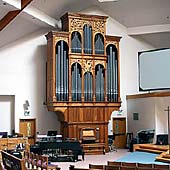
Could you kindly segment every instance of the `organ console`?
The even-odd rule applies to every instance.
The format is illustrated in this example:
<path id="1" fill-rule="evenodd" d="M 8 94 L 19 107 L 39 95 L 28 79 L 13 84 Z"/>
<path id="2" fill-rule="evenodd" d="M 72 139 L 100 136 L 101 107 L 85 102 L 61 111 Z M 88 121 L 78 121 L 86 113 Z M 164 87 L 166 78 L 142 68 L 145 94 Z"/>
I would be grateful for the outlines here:
<path id="1" fill-rule="evenodd" d="M 58 115 L 61 122 L 61 133 L 64 138 L 76 138 L 81 141 L 81 133 L 83 128 L 91 128 L 97 130 L 98 140 L 94 141 L 94 144 L 104 143 L 106 151 L 108 151 L 108 121 L 110 118 L 112 111 L 119 110 L 120 104 L 120 83 L 119 72 L 120 68 L 119 59 L 119 42 L 121 37 L 106 35 L 106 24 L 107 16 L 90 15 L 74 13 L 67 13 L 61 17 L 62 25 L 62 31 L 51 31 L 46 35 L 47 41 L 48 56 L 47 57 L 47 106 L 49 111 L 55 111 Z"/>

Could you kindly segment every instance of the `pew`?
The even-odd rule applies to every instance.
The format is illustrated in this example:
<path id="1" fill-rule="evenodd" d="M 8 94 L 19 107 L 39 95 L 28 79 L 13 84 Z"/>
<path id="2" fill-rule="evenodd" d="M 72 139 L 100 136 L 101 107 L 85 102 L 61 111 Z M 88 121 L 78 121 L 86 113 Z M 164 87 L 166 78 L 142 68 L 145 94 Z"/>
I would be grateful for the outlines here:
<path id="1" fill-rule="evenodd" d="M 97 164 L 89 164 L 89 169 L 93 169 L 102 170 L 104 169 L 104 165 L 99 164 L 101 165 Z"/>
<path id="2" fill-rule="evenodd" d="M 14 156 L 4 151 L 1 151 L 2 158 L 2 162 L 4 166 L 5 169 L 8 170 L 27 170 L 27 168 L 26 168 L 24 159 L 21 159 Z"/>
<path id="3" fill-rule="evenodd" d="M 49 162 L 48 157 L 47 155 L 39 155 L 35 153 L 26 151 L 24 151 L 24 158 L 26 167 L 34 169 L 49 170 L 60 170 L 60 166 L 59 168 L 58 165 L 55 165 Z"/>
<path id="4" fill-rule="evenodd" d="M 69 170 L 89 170 L 89 168 L 75 168 L 75 166 L 74 165 L 70 165 Z"/>

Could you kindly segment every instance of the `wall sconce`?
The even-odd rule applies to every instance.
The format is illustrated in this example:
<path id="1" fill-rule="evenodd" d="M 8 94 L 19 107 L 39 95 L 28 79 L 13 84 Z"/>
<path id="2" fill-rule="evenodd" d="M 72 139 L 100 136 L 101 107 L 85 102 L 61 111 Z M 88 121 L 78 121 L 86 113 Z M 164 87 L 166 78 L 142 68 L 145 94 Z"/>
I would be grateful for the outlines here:
<path id="1" fill-rule="evenodd" d="M 23 105 L 24 109 L 24 114 L 25 116 L 29 116 L 30 114 L 30 110 L 29 109 L 30 105 L 28 100 L 27 99 Z"/>

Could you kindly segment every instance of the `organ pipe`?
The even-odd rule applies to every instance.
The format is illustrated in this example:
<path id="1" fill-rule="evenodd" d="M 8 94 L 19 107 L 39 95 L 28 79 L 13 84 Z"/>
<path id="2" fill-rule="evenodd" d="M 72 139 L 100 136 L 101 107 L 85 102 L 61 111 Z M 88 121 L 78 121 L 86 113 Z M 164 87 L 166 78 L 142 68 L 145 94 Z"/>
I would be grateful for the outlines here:
<path id="1" fill-rule="evenodd" d="M 73 32 L 72 34 L 71 49 L 72 53 L 81 53 L 81 38 L 80 33 L 76 31 L 77 32 Z"/>
<path id="2" fill-rule="evenodd" d="M 84 28 L 84 53 L 87 54 L 92 54 L 92 30 L 91 26 L 87 25 L 85 25 Z"/>
<path id="3" fill-rule="evenodd" d="M 57 96 L 57 100 L 60 100 L 60 47 L 58 44 L 58 54 L 56 55 L 57 59 L 56 68 L 57 68 L 57 72 L 56 77 L 57 75 L 56 80 L 57 85 L 56 89 L 57 91 L 56 92 Z"/>
<path id="4" fill-rule="evenodd" d="M 67 101 L 68 99 L 68 60 L 67 53 L 68 55 L 67 44 L 63 41 L 59 41 L 56 46 L 56 52 L 57 50 L 56 59 L 56 97 L 58 101 Z"/>
<path id="5" fill-rule="evenodd" d="M 104 54 L 104 43 L 103 36 L 100 34 L 96 34 L 95 39 L 95 54 Z"/>
<path id="6" fill-rule="evenodd" d="M 108 101 L 115 102 L 119 101 L 118 100 L 118 77 L 117 79 L 118 75 L 117 76 L 118 72 L 118 68 L 116 48 L 112 45 L 109 45 L 108 47 L 109 49 L 107 51 L 107 58 L 108 56 L 107 61 L 107 95 Z"/>
<path id="7" fill-rule="evenodd" d="M 104 79 L 103 70 L 103 66 L 99 64 L 98 66 L 97 64 L 96 71 L 96 101 L 103 101 L 104 99 Z"/>
<path id="8" fill-rule="evenodd" d="M 82 90 L 81 84 L 81 80 L 82 82 L 81 77 L 81 72 L 80 67 L 78 63 L 74 63 L 72 67 L 72 100 L 75 101 L 80 101 L 81 99 L 81 88 Z"/>

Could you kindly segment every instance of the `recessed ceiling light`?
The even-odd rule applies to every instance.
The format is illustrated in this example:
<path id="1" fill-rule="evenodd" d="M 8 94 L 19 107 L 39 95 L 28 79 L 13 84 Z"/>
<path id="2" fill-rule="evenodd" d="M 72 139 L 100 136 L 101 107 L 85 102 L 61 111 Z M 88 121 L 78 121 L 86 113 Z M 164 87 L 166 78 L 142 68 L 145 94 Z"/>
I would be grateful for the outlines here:
<path id="1" fill-rule="evenodd" d="M 117 0 L 97 0 L 100 2 L 115 2 L 119 0 Z"/>

